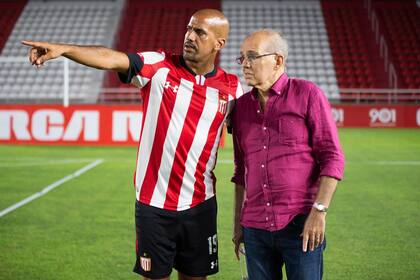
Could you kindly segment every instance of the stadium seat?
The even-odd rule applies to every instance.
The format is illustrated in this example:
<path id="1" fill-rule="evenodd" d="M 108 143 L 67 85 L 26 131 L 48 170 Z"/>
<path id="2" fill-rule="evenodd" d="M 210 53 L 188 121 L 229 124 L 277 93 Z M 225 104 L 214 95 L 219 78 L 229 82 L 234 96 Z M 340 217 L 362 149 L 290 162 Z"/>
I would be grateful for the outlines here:
<path id="1" fill-rule="evenodd" d="M 76 5 L 74 1 L 29 1 L 24 8 L 11 33 L 2 51 L 2 57 L 26 57 L 29 49 L 21 45 L 20 40 L 47 41 L 80 44 L 111 46 L 113 41 L 122 5 L 121 1 L 102 0 L 100 1 L 77 1 Z M 56 102 L 62 99 L 62 90 L 57 91 L 57 86 L 63 87 L 63 66 L 61 62 L 46 62 L 46 66 L 36 71 L 26 62 L 8 64 L 1 61 L 1 68 L 7 69 L 9 75 L 17 75 L 10 83 L 14 84 L 11 92 L 5 92 L 1 96 L 9 100 L 17 98 L 26 98 L 30 100 L 41 99 L 36 102 Z M 103 75 L 96 70 L 70 62 L 69 66 L 70 78 L 70 97 L 72 102 L 82 103 L 89 102 L 96 99 L 102 85 Z M 91 91 L 80 95 L 71 91 L 79 81 L 75 79 L 73 75 L 79 75 L 87 78 L 80 81 L 80 85 L 89 85 Z M 20 92 L 19 88 L 24 88 L 23 95 L 13 96 Z"/>
<path id="2" fill-rule="evenodd" d="M 338 88 L 333 64 L 321 7 L 319 1 L 230 1 L 226 0 L 221 3 L 223 11 L 230 21 L 231 25 L 231 32 L 227 46 L 221 52 L 220 62 L 222 67 L 228 71 L 237 74 L 245 85 L 242 75 L 240 66 L 235 63 L 234 58 L 238 56 L 240 45 L 245 36 L 255 30 L 263 28 L 268 28 L 276 30 L 280 32 L 287 38 L 289 45 L 289 53 L 286 71 L 289 76 L 307 79 L 311 80 L 319 85 L 325 92 L 328 98 L 338 98 Z M 335 91 L 331 91 L 332 84 Z M 251 15 L 253 20 L 248 20 Z"/>

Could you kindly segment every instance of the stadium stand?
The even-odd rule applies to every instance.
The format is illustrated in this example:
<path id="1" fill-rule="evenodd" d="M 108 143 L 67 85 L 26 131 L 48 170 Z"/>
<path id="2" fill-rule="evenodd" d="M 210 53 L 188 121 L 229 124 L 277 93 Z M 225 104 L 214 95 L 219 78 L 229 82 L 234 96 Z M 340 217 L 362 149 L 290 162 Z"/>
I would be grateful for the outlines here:
<path id="1" fill-rule="evenodd" d="M 289 45 L 289 55 L 287 61 L 287 67 L 286 71 L 289 76 L 302 78 L 311 80 L 317 84 L 322 88 L 329 98 L 338 99 L 339 93 L 326 30 L 320 4 L 318 1 L 229 1 L 224 0 L 222 6 L 224 12 L 231 22 L 231 31 L 228 43 L 226 47 L 221 53 L 221 66 L 227 70 L 240 76 L 243 82 L 241 70 L 240 66 L 235 64 L 235 58 L 239 56 L 239 49 L 242 41 L 246 35 L 255 30 L 262 28 L 270 28 L 281 32 L 288 39 Z"/>
<path id="2" fill-rule="evenodd" d="M 367 20 L 367 13 L 362 5 L 362 1 L 339 1 L 323 0 L 322 5 L 332 54 L 338 82 L 340 88 L 384 88 L 388 86 L 386 82 L 386 77 L 379 54 L 379 49 L 375 44 L 373 37 L 370 33 L 370 25 Z"/>
<path id="3" fill-rule="evenodd" d="M 206 1 L 173 1 L 157 0 L 153 1 L 143 0 L 128 0 L 124 9 L 117 42 L 115 46 L 118 50 L 125 52 L 135 52 L 141 50 L 145 51 L 150 50 L 154 51 L 160 49 L 170 52 L 178 53 L 182 53 L 182 46 L 187 24 L 192 14 L 199 9 L 208 8 L 220 9 L 221 6 L 220 1 L 204 0 Z M 111 92 L 105 92 L 100 96 L 101 102 L 114 102 L 132 100 L 139 101 L 138 93 L 134 92 L 125 92 L 118 94 Z M 122 89 L 130 87 L 129 85 L 121 84 L 114 73 L 108 73 L 107 78 L 104 84 L 106 88 L 120 88 Z"/>
<path id="4" fill-rule="evenodd" d="M 15 24 L 23 9 L 27 2 L 26 0 L 16 0 L 18 1 L 10 0 L 5 0 L 0 2 L 0 11 L 1 9 L 0 16 L 0 53 L 3 48 Z"/>
<path id="5" fill-rule="evenodd" d="M 62 42 L 79 44 L 112 46 L 122 7 L 123 1 L 94 1 L 29 1 L 18 20 L 2 51 L 2 57 L 27 57 L 28 48 L 22 46 L 20 41 L 24 39 L 38 41 Z M 37 71 L 22 62 L 7 61 L 2 63 L 0 78 L 0 100 L 14 101 L 35 103 L 56 102 L 62 99 L 63 93 L 63 63 L 47 62 L 48 66 Z M 102 84 L 103 74 L 99 71 L 69 62 L 70 78 L 69 86 L 71 101 L 79 103 L 91 103 L 96 101 Z"/>
<path id="6" fill-rule="evenodd" d="M 46 62 L 49 66 L 36 71 L 27 65 L 27 49 L 19 44 L 22 39 L 110 46 L 125 52 L 162 49 L 170 52 L 181 53 L 186 24 L 194 11 L 204 8 L 221 8 L 231 22 L 231 31 L 227 46 L 220 54 L 220 65 L 228 71 L 239 75 L 243 81 L 240 66 L 235 63 L 242 40 L 248 33 L 261 28 L 271 28 L 284 34 L 290 44 L 286 70 L 289 76 L 311 80 L 320 86 L 332 102 L 343 102 L 348 97 L 356 96 L 359 103 L 362 89 L 372 88 L 364 91 L 374 101 L 375 89 L 390 89 L 389 77 L 372 29 L 367 3 L 372 3 L 372 11 L 377 14 L 382 31 L 389 49 L 389 59 L 394 63 L 398 77 L 398 88 L 420 89 L 420 10 L 415 1 L 377 0 L 356 1 L 344 0 L 339 1 L 327 0 L 270 1 L 230 0 L 171 1 L 159 0 L 91 0 L 87 1 L 53 0 L 2 0 L 0 4 L 0 21 L 2 28 L 0 32 L 0 103 L 61 103 L 63 92 L 63 61 Z M 105 73 L 70 62 L 70 91 L 71 103 L 135 103 L 141 100 L 136 90 L 120 83 L 115 73 Z M 406 91 L 405 95 L 412 96 L 411 92 Z M 387 96 L 389 91 L 378 95 Z M 15 57 L 21 57 L 19 62 Z"/>
<path id="7" fill-rule="evenodd" d="M 390 47 L 392 57 L 395 64 L 398 77 L 400 82 L 399 86 L 405 88 L 420 88 L 420 10 L 415 1 L 373 1 L 373 8 L 376 12 L 380 22 L 384 27 L 384 35 Z"/>

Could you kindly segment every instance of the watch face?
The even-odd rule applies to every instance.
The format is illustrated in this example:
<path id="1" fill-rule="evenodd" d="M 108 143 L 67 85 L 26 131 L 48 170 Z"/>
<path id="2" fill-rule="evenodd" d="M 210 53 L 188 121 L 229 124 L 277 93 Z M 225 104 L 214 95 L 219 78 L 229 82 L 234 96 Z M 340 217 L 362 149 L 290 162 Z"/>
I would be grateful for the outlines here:
<path id="1" fill-rule="evenodd" d="M 318 203 L 314 203 L 313 207 L 317 209 L 318 211 L 325 212 L 327 211 L 327 207 L 325 205 Z"/>

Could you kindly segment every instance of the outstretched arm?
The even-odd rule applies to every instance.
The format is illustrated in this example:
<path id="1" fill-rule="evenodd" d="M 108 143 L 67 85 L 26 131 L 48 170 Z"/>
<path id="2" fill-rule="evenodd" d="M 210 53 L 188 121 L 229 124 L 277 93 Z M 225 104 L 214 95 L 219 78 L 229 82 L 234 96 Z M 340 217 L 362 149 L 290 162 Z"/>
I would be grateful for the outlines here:
<path id="1" fill-rule="evenodd" d="M 63 56 L 76 62 L 94 68 L 105 70 L 111 70 L 122 73 L 126 73 L 129 67 L 129 60 L 126 54 L 124 53 L 100 46 L 85 46 L 66 44 L 59 44 L 44 42 L 22 41 L 23 44 L 31 47 L 29 54 L 29 59 L 32 64 L 40 67 L 46 61 Z"/>

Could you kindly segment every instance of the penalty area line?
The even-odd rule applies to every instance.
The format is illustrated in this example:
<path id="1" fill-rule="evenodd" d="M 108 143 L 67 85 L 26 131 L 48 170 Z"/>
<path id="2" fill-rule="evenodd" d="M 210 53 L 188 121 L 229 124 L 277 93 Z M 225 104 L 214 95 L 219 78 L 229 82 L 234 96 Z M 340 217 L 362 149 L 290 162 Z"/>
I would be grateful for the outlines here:
<path id="1" fill-rule="evenodd" d="M 103 159 L 99 159 L 95 161 L 67 176 L 47 186 L 40 191 L 16 203 L 5 209 L 0 211 L 0 218 L 17 209 L 27 204 L 32 201 L 41 197 L 48 193 L 50 191 L 70 180 L 71 180 L 79 176 L 100 164 L 104 162 L 104 160 Z"/>

